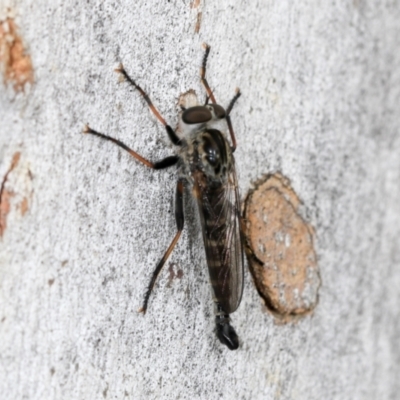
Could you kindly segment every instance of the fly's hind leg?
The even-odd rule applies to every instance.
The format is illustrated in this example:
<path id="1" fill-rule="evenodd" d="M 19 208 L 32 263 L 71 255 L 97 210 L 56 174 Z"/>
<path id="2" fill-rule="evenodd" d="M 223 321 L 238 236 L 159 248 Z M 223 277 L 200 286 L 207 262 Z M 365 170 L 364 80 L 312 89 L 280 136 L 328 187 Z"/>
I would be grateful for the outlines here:
<path id="1" fill-rule="evenodd" d="M 151 111 L 155 116 L 164 126 L 171 141 L 175 145 L 181 145 L 181 139 L 177 135 L 170 125 L 168 125 L 157 109 L 153 104 L 151 100 L 147 94 L 128 74 L 121 63 L 115 71 L 119 73 L 137 90 L 138 90 L 141 95 L 144 99 L 148 105 Z"/>
<path id="2" fill-rule="evenodd" d="M 154 271 L 149 285 L 147 291 L 145 295 L 143 306 L 138 310 L 144 314 L 145 314 L 148 306 L 148 302 L 158 276 L 160 273 L 164 265 L 174 248 L 179 239 L 183 229 L 184 225 L 183 200 L 183 190 L 184 188 L 182 179 L 179 179 L 177 185 L 176 191 L 175 210 L 175 215 L 177 227 L 177 232 L 170 245 L 162 258 L 159 262 Z"/>

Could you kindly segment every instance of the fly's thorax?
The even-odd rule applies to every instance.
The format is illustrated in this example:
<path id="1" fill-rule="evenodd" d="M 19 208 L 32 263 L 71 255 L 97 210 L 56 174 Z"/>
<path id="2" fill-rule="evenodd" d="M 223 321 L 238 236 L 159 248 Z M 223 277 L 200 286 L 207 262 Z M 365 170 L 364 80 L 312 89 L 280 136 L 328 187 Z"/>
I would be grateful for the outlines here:
<path id="1" fill-rule="evenodd" d="M 186 147 L 182 156 L 184 162 L 187 166 L 187 172 L 192 176 L 199 172 L 204 173 L 204 178 L 213 182 L 224 183 L 227 179 L 228 173 L 232 160 L 232 152 L 229 144 L 224 134 L 220 130 L 206 127 L 187 140 Z"/>

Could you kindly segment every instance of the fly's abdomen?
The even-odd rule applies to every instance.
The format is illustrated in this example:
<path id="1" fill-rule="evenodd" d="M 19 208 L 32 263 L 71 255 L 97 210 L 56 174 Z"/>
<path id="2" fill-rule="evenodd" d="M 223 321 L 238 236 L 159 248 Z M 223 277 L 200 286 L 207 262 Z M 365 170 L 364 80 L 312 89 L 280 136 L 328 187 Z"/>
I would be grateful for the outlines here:
<path id="1" fill-rule="evenodd" d="M 231 281 L 231 271 L 229 263 L 230 259 L 229 251 L 226 240 L 227 226 L 223 220 L 219 226 L 214 226 L 215 221 L 210 221 L 207 225 L 208 230 L 204 233 L 207 237 L 205 241 L 206 253 L 211 285 L 212 285 L 214 296 L 214 301 L 222 306 L 223 310 L 228 314 L 236 310 L 232 308 L 231 301 L 232 296 L 230 283 Z"/>
<path id="2" fill-rule="evenodd" d="M 202 230 L 211 284 L 213 289 L 214 297 L 215 302 L 220 305 L 225 313 L 231 313 L 236 310 L 241 300 L 243 285 L 243 260 L 242 247 L 239 226 L 239 216 L 235 204 L 229 196 L 225 185 L 221 184 L 205 190 L 203 195 L 200 194 L 199 209 L 202 225 Z"/>

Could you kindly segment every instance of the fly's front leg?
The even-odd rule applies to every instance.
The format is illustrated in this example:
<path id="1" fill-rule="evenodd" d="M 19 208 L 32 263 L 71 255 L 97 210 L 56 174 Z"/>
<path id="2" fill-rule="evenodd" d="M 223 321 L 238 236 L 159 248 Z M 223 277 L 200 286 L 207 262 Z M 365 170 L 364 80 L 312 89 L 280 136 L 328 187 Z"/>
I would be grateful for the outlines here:
<path id="1" fill-rule="evenodd" d="M 210 50 L 210 46 L 205 43 L 203 45 L 205 52 L 203 58 L 202 65 L 200 71 L 200 78 L 202 83 L 205 88 L 206 91 L 209 98 L 213 104 L 216 104 L 216 100 L 212 91 L 207 81 L 205 76 L 206 74 L 206 69 L 207 61 Z M 206 104 L 208 101 L 207 99 Z"/>
<path id="2" fill-rule="evenodd" d="M 237 87 L 235 95 L 229 104 L 226 110 L 226 120 L 232 142 L 232 152 L 234 152 L 236 148 L 237 144 L 235 135 L 233 129 L 230 116 L 230 113 L 234 105 L 238 99 L 241 95 L 241 93 L 239 89 Z"/>
<path id="3" fill-rule="evenodd" d="M 161 169 L 167 168 L 174 165 L 178 162 L 179 158 L 178 156 L 170 156 L 163 159 L 159 161 L 154 163 L 146 159 L 130 148 L 122 142 L 114 138 L 96 131 L 91 128 L 87 125 L 86 125 L 82 133 L 92 134 L 103 139 L 110 141 L 114 143 L 128 152 L 129 154 L 148 167 L 156 170 Z"/>
<path id="4" fill-rule="evenodd" d="M 149 285 L 147 291 L 145 295 L 143 306 L 138 310 L 145 315 L 146 312 L 150 295 L 153 289 L 158 276 L 160 273 L 166 261 L 170 255 L 179 239 L 183 229 L 184 225 L 183 200 L 183 190 L 184 188 L 182 179 L 179 179 L 177 185 L 176 191 L 175 208 L 175 215 L 177 227 L 177 232 L 170 245 L 162 258 L 159 262 L 154 271 Z"/>
<path id="5" fill-rule="evenodd" d="M 115 71 L 121 74 L 142 96 L 148 105 L 151 111 L 155 116 L 164 126 L 171 141 L 175 145 L 181 145 L 181 140 L 174 131 L 171 126 L 167 124 L 165 120 L 153 104 L 146 92 L 130 77 L 121 63 Z"/>

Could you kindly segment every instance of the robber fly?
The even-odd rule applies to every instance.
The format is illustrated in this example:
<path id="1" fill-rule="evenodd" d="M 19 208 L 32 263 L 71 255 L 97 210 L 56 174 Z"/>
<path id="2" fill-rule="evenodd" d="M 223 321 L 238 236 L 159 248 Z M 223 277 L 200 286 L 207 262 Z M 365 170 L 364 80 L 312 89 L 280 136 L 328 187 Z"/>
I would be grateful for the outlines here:
<path id="1" fill-rule="evenodd" d="M 157 162 L 151 162 L 144 158 L 120 141 L 86 126 L 84 132 L 112 142 L 121 147 L 146 166 L 157 170 L 177 165 L 179 174 L 176 191 L 175 212 L 177 232 L 170 245 L 155 269 L 144 298 L 143 306 L 139 311 L 146 313 L 150 295 L 160 272 L 179 239 L 184 225 L 183 200 L 184 186 L 188 186 L 197 202 L 208 266 L 216 307 L 216 330 L 219 340 L 233 351 L 239 347 L 239 339 L 234 329 L 230 324 L 229 314 L 233 313 L 238 307 L 242 298 L 244 266 L 240 219 L 238 186 L 233 153 L 236 147 L 236 141 L 230 117 L 230 113 L 240 94 L 238 90 L 226 109 L 217 103 L 206 79 L 206 65 L 210 49 L 209 45 L 204 45 L 205 51 L 199 76 L 207 94 L 205 105 L 193 104 L 189 107 L 182 107 L 179 124 L 179 130 L 182 134 L 178 135 L 165 121 L 142 88 L 130 77 L 121 64 L 117 70 L 142 96 L 155 116 L 164 126 L 171 141 L 178 149 L 176 155 L 167 157 Z M 218 127 L 222 124 L 228 129 L 232 144 L 228 142 L 225 132 Z"/>

